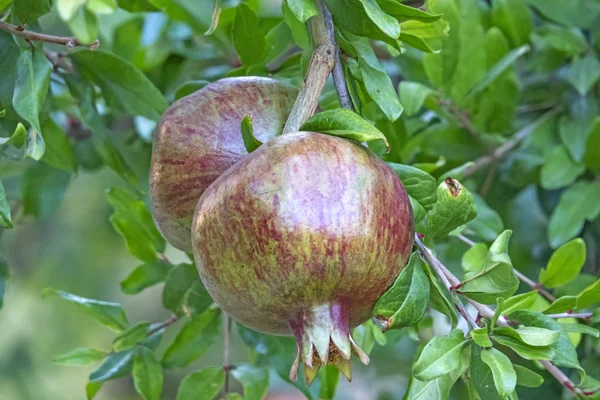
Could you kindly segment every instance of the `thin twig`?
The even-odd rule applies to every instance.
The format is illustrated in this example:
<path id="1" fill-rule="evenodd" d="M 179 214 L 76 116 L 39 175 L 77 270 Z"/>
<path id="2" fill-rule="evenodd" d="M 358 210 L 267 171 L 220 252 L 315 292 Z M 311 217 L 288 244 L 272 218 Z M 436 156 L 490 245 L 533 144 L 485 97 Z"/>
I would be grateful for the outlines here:
<path id="1" fill-rule="evenodd" d="M 332 72 L 333 81 L 339 100 L 341 107 L 350 110 L 354 110 L 350 95 L 346 83 L 342 62 L 340 56 L 339 46 L 336 44 L 335 37 L 334 26 L 331 14 L 325 5 L 323 10 L 324 10 L 325 25 L 329 34 L 330 41 L 334 46 L 334 66 Z"/>
<path id="2" fill-rule="evenodd" d="M 53 66 L 55 71 L 58 71 L 59 67 L 66 71 L 70 72 L 74 72 L 73 66 L 65 60 L 65 55 L 60 53 L 51 51 L 44 48 L 44 53 Z"/>
<path id="3" fill-rule="evenodd" d="M 592 315 L 592 313 L 570 313 L 566 312 L 568 313 L 551 314 L 547 314 L 548 317 L 556 319 L 567 318 L 572 318 L 589 319 Z"/>
<path id="4" fill-rule="evenodd" d="M 490 154 L 485 155 L 475 160 L 474 164 L 472 165 L 463 172 L 463 178 L 466 178 L 483 168 L 505 157 L 523 141 L 523 140 L 540 126 L 562 111 L 562 108 L 558 107 L 549 111 L 533 122 L 524 127 L 512 136 L 512 138 L 497 148 Z"/>
<path id="5" fill-rule="evenodd" d="M 155 327 L 148 331 L 146 336 L 150 336 L 155 333 L 163 329 L 172 325 L 176 322 L 177 322 L 178 318 L 175 314 L 173 316 L 163 322 L 159 324 Z"/>
<path id="6" fill-rule="evenodd" d="M 277 72 L 286 61 L 291 57 L 302 52 L 302 49 L 298 46 L 293 46 L 288 49 L 278 57 L 266 65 L 267 70 L 271 73 Z"/>
<path id="7" fill-rule="evenodd" d="M 14 35 L 22 37 L 30 41 L 41 41 L 45 42 L 65 45 L 70 50 L 77 46 L 85 46 L 92 50 L 98 48 L 100 44 L 99 39 L 89 44 L 81 43 L 76 37 L 67 37 L 50 35 L 21 29 L 16 26 L 0 20 L 0 30 L 8 32 Z"/>
<path id="8" fill-rule="evenodd" d="M 230 336 L 232 324 L 232 318 L 227 314 L 225 324 L 224 338 L 223 361 L 223 369 L 225 373 L 224 389 L 224 393 L 228 393 L 229 387 L 229 377 L 232 367 L 229 363 L 229 358 Z"/>
<path id="9" fill-rule="evenodd" d="M 518 107 L 517 110 L 518 113 L 525 113 L 533 111 L 537 111 L 547 109 L 553 108 L 556 104 L 554 100 L 548 100 L 550 101 L 545 101 L 543 102 L 523 105 Z"/>
<path id="10" fill-rule="evenodd" d="M 461 234 L 455 236 L 465 243 L 470 246 L 474 246 L 476 243 L 472 240 L 465 236 Z"/>
<path id="11" fill-rule="evenodd" d="M 433 267 L 437 274 L 443 281 L 447 281 L 455 286 L 461 283 L 435 256 L 420 240 L 415 234 L 415 243 L 422 257 Z M 584 394 L 581 390 L 575 387 L 574 383 L 557 367 L 550 362 L 551 361 L 540 361 L 546 370 L 551 374 L 565 387 L 577 394 Z M 470 299 L 467 300 L 477 309 L 482 317 L 489 318 L 493 318 L 495 312 L 487 306 Z M 497 321 L 497 325 L 506 327 L 510 325 L 507 320 L 502 316 L 500 316 Z"/>
<path id="12" fill-rule="evenodd" d="M 556 298 L 544 288 L 543 288 L 541 284 L 533 281 L 519 271 L 513 268 L 513 270 L 516 276 L 522 281 L 527 284 L 530 288 L 534 290 L 538 290 L 544 297 L 551 302 L 555 302 Z"/>
<path id="13" fill-rule="evenodd" d="M 480 192 L 481 197 L 486 198 L 488 193 L 492 186 L 499 168 L 499 166 L 498 162 L 495 162 L 489 170 L 487 174 L 481 187 Z"/>
<path id="14" fill-rule="evenodd" d="M 319 9 L 319 13 L 308 20 L 308 26 L 313 42 L 314 49 L 302 87 L 283 129 L 283 133 L 297 132 L 300 128 L 314 113 L 317 107 L 320 96 L 334 65 L 335 46 L 331 41 L 326 25 L 324 16 L 325 10 L 325 6 L 322 0 L 316 0 L 316 4 Z"/>

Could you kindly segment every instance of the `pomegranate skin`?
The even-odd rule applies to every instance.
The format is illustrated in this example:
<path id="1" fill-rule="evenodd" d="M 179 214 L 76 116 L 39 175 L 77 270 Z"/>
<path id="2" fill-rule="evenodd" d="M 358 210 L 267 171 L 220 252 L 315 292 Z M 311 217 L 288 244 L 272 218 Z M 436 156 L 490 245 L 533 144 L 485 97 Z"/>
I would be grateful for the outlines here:
<path id="1" fill-rule="evenodd" d="M 297 89 L 270 78 L 254 77 L 239 77 L 219 80 L 173 103 L 165 113 L 155 132 L 150 173 L 150 194 L 153 217 L 158 228 L 166 239 L 175 247 L 183 251 L 191 252 L 190 230 L 196 203 L 206 188 L 223 172 L 247 154 L 241 135 L 241 120 L 249 114 L 258 139 L 264 142 L 281 132 L 298 93 Z"/>
<path id="2" fill-rule="evenodd" d="M 197 204 L 192 229 L 192 237 L 195 259 L 202 281 L 217 304 L 236 320 L 249 328 L 269 334 L 301 336 L 307 320 L 320 318 L 314 312 L 317 308 L 331 324 L 347 325 L 339 328 L 346 331 L 368 319 L 377 300 L 393 283 L 410 256 L 414 231 L 414 223 L 409 198 L 400 180 L 388 166 L 367 149 L 348 140 L 311 132 L 300 132 L 276 137 L 230 168 L 207 189 Z"/>

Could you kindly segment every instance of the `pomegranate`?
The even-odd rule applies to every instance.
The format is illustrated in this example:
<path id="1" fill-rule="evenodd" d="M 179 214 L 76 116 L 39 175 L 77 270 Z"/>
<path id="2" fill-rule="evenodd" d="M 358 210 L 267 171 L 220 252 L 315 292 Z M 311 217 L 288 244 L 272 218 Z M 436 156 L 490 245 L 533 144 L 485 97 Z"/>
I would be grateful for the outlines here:
<path id="1" fill-rule="evenodd" d="M 297 342 L 297 354 L 289 378 L 296 380 L 300 362 L 304 363 L 306 381 L 310 385 L 321 365 L 333 364 L 350 380 L 350 357 L 352 352 L 366 365 L 369 358 L 353 341 L 349 330 L 370 318 L 374 304 L 393 283 L 410 256 L 414 227 L 410 201 L 400 180 L 388 166 L 365 147 L 348 140 L 312 132 L 299 132 L 276 137 L 227 170 L 204 192 L 197 205 L 192 226 L 192 241 L 195 258 L 201 279 L 217 304 L 238 322 L 260 332 L 277 335 L 295 335 Z"/>
<path id="2" fill-rule="evenodd" d="M 190 230 L 194 209 L 199 198 L 207 187 L 224 171 L 247 154 L 241 135 L 240 122 L 247 114 L 252 117 L 254 130 L 259 140 L 265 141 L 274 136 L 280 134 L 299 90 L 272 79 L 257 77 L 239 77 L 219 80 L 190 95 L 183 98 L 171 105 L 164 115 L 155 133 L 150 174 L 150 191 L 153 217 L 160 231 L 171 244 L 182 251 L 191 252 Z"/>

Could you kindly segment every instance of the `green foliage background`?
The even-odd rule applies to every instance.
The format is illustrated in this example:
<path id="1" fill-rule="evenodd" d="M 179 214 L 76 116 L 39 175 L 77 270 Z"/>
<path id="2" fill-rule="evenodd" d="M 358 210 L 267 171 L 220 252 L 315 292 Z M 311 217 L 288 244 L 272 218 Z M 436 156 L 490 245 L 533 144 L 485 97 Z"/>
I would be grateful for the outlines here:
<path id="1" fill-rule="evenodd" d="M 165 368 L 162 398 L 173 399 L 185 375 L 222 361 L 222 320 L 209 308 L 202 287 L 183 287 L 171 277 L 164 290 L 162 283 L 131 296 L 121 282 L 139 265 L 161 264 L 163 253 L 185 278 L 190 259 L 164 243 L 149 218 L 147 192 L 152 130 L 169 103 L 225 76 L 268 75 L 300 86 L 313 49 L 304 22 L 317 12 L 312 0 L 267 1 L 57 0 L 0 0 L 0 15 L 5 23 L 59 36 L 72 35 L 84 45 L 100 38 L 100 47 L 92 52 L 83 46 L 69 52 L 65 46 L 25 40 L 0 28 L 0 249 L 0 389 L 0 399 L 85 399 L 85 384 L 95 367 L 59 367 L 51 362 L 59 355 L 83 346 L 109 350 L 120 326 L 124 324 L 119 306 L 82 309 L 55 299 L 47 286 L 88 298 L 123 304 L 129 323 L 164 321 L 174 312 L 180 319 L 165 331 L 157 352 Z M 498 298 L 508 299 L 503 307 L 558 314 L 574 309 L 592 313 L 600 300 L 598 283 L 600 228 L 600 85 L 600 3 L 596 0 L 429 0 L 421 12 L 393 0 L 326 0 L 336 27 L 348 86 L 356 112 L 378 128 L 336 113 L 318 116 L 306 126 L 321 132 L 337 131 L 351 139 L 367 142 L 399 174 L 409 192 L 424 241 L 462 282 L 463 295 L 494 307 Z M 382 335 L 372 322 L 360 327 L 354 335 L 365 350 L 372 348 L 370 367 L 353 362 L 354 383 L 339 380 L 336 399 L 418 399 L 419 384 L 411 376 L 435 377 L 429 354 L 421 349 L 429 340 L 456 356 L 447 379 L 459 379 L 449 394 L 452 399 L 478 399 L 471 382 L 460 378 L 465 355 L 462 334 L 448 334 L 458 319 L 451 303 L 444 310 L 443 285 L 416 257 L 375 309 L 394 327 Z M 272 396 L 304 396 L 284 379 L 293 355 L 293 344 L 285 339 L 265 338 L 238 327 L 232 336 L 233 389 L 259 399 L 267 385 Z M 149 342 L 135 353 L 134 376 L 150 375 L 153 379 L 122 378 L 106 382 L 95 398 L 110 399 L 149 398 L 157 398 L 158 365 Z M 579 383 L 579 362 L 592 380 L 586 382 L 591 398 L 599 398 L 600 363 L 597 331 L 569 333 L 578 357 L 562 365 L 569 378 Z M 545 378 L 541 388 L 516 387 L 520 398 L 568 399 L 571 394 L 542 369 L 501 347 L 514 363 L 525 365 Z M 484 329 L 472 331 L 471 368 L 485 369 L 490 359 L 505 361 L 504 356 L 485 349 L 492 333 Z M 526 301 L 513 297 L 532 289 L 513 275 L 512 267 L 552 292 L 559 301 L 551 306 L 539 295 Z M 208 341 L 164 351 L 186 325 Z M 330 399 L 336 381 L 330 370 L 324 370 L 311 394 Z M 319 105 L 326 111 L 340 108 L 332 82 L 327 83 Z M 449 175 L 461 181 L 462 198 L 454 199 L 442 183 Z M 514 319 L 526 325 L 568 334 L 564 327 L 540 326 L 521 310 Z M 479 381 L 506 383 L 509 367 L 499 361 L 500 378 L 470 375 Z M 598 323 L 597 310 L 591 323 L 578 323 L 579 331 Z M 220 370 L 215 368 L 205 380 L 218 382 Z M 426 297 L 406 295 L 407 288 L 417 288 Z M 482 278 L 476 274 L 493 264 L 493 271 Z M 478 243 L 472 248 L 457 236 L 462 235 Z M 145 324 L 133 344 L 145 340 Z M 498 389 L 479 396 L 498 398 Z M 442 392 L 448 384 L 437 380 Z M 420 7 L 424 2 L 404 2 Z"/>

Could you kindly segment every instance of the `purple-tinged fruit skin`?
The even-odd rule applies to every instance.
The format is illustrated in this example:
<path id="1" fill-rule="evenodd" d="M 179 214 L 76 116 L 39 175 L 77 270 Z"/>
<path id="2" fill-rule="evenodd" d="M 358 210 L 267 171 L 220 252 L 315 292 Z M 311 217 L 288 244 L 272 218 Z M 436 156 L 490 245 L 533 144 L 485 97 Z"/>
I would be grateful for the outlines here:
<path id="1" fill-rule="evenodd" d="M 241 134 L 241 121 L 246 115 L 251 115 L 256 138 L 263 142 L 281 133 L 298 92 L 295 88 L 269 78 L 255 77 L 225 78 L 173 103 L 165 113 L 155 132 L 150 175 L 150 193 L 154 220 L 164 237 L 175 247 L 183 251 L 191 252 L 190 231 L 194 210 L 198 200 L 207 187 L 228 168 L 248 154 L 244 146 Z"/>
<path id="2" fill-rule="evenodd" d="M 222 174 L 204 193 L 197 204 L 192 227 L 192 238 L 195 260 L 203 283 L 217 304 L 237 321 L 253 330 L 276 335 L 296 335 L 300 344 L 305 325 L 315 324 L 330 332 L 335 345 L 335 334 L 348 335 L 349 329 L 367 320 L 377 299 L 390 287 L 409 259 L 414 231 L 414 224 L 409 198 L 399 178 L 385 163 L 363 146 L 344 139 L 311 132 L 300 132 L 275 137 Z M 324 319 L 324 324 L 317 323 L 316 319 Z M 312 345 L 305 350 L 312 352 Z"/>

